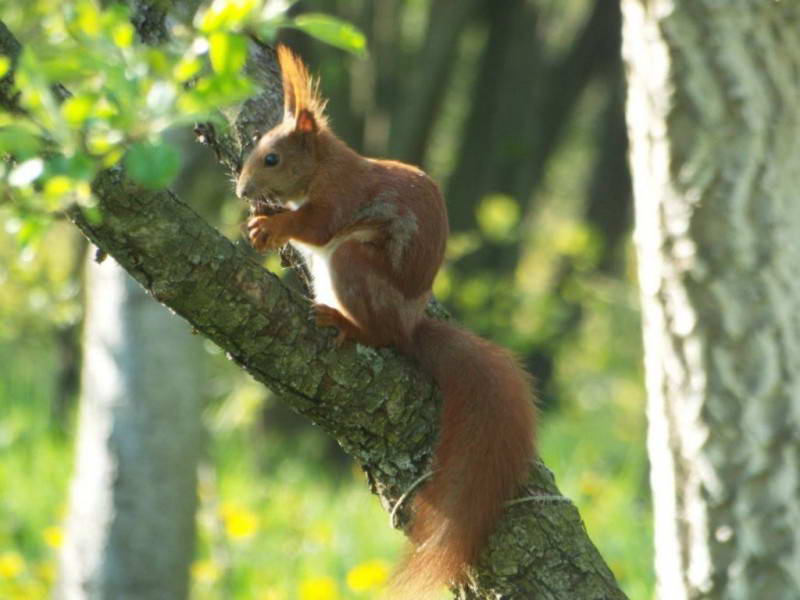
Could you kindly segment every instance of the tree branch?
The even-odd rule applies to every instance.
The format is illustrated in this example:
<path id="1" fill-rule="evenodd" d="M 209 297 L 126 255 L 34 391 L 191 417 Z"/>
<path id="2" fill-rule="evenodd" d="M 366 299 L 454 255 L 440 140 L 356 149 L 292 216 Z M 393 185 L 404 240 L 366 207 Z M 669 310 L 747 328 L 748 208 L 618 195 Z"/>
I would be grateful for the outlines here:
<path id="1" fill-rule="evenodd" d="M 69 210 L 70 218 L 96 246 L 116 259 L 153 297 L 189 322 L 195 331 L 214 341 L 255 378 L 280 395 L 292 408 L 314 421 L 338 440 L 342 447 L 362 465 L 372 490 L 389 510 L 426 469 L 438 431 L 440 399 L 433 383 L 408 360 L 389 349 L 378 351 L 357 346 L 333 349 L 332 331 L 317 328 L 309 319 L 309 302 L 251 259 L 251 253 L 227 240 L 169 191 L 147 191 L 128 180 L 120 166 L 100 174 L 93 186 L 102 216 L 101 223 L 90 223 L 77 206 Z M 531 466 L 530 476 L 519 500 L 511 504 L 479 560 L 472 583 L 455 593 L 458 598 L 620 599 L 625 597 L 587 535 L 574 504 L 561 496 L 548 470 L 540 463 Z M 232 118 L 232 133 L 215 136 L 216 151 L 226 165 L 235 165 L 253 124 L 274 122 L 280 111 L 274 80 L 261 96 L 245 103 Z M 399 525 L 408 523 L 407 502 L 399 510 Z M 8 53 L 8 36 L 0 35 L 0 53 Z M 263 63 L 260 68 L 266 75 L 275 71 Z M 4 95 L 0 102 L 14 100 Z"/>

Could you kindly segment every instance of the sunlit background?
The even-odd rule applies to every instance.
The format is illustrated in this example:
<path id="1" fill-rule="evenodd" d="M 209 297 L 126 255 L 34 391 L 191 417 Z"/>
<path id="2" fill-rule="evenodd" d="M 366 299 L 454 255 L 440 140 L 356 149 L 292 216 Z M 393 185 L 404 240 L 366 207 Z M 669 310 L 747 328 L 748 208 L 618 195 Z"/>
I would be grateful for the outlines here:
<path id="1" fill-rule="evenodd" d="M 472 329 L 515 350 L 537 377 L 543 411 L 539 450 L 564 493 L 575 501 L 598 548 L 631 598 L 652 598 L 652 541 L 645 446 L 644 394 L 634 258 L 630 241 L 631 204 L 624 119 L 624 81 L 619 52 L 620 20 L 618 3 L 610 0 L 381 0 L 300 1 L 291 11 L 324 11 L 350 21 L 367 35 L 369 55 L 360 59 L 295 31 L 280 34 L 320 75 L 333 128 L 361 153 L 395 158 L 421 165 L 439 182 L 447 198 L 452 227 L 447 263 L 434 286 L 438 298 Z M 403 537 L 389 528 L 387 515 L 367 490 L 363 476 L 338 447 L 234 366 L 213 343 L 200 341 L 206 353 L 196 375 L 205 378 L 207 449 L 200 473 L 197 551 L 192 571 L 193 598 L 326 599 L 375 597 L 403 549 Z M 26 234 L 31 224 L 14 216 L 2 199 L 0 209 L 0 599 L 47 598 L 54 581 L 71 469 L 80 373 L 85 255 L 91 250 L 69 223 L 56 220 L 39 236 Z M 169 134 L 182 147 L 184 168 L 174 188 L 231 238 L 240 238 L 244 207 L 233 196 L 228 177 L 186 131 Z M 22 4 L 2 7 L 2 20 L 19 21 Z M 271 255 L 264 264 L 280 272 L 279 260 Z"/>

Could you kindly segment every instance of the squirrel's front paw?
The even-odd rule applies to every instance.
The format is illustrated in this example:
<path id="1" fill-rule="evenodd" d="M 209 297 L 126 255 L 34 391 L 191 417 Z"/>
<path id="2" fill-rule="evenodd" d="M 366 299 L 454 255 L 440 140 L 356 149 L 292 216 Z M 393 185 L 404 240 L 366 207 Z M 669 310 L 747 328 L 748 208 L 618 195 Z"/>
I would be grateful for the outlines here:
<path id="1" fill-rule="evenodd" d="M 256 250 L 261 251 L 278 248 L 286 244 L 289 240 L 287 236 L 281 234 L 276 226 L 277 222 L 273 217 L 261 215 L 250 218 L 247 225 L 248 232 L 248 236 L 252 245 Z"/>

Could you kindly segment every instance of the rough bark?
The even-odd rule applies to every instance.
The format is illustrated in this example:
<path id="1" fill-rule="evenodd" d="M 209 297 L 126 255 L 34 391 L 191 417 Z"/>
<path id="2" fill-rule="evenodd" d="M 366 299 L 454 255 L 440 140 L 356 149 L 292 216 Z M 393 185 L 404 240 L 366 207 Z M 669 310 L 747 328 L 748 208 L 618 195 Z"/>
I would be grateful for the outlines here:
<path id="1" fill-rule="evenodd" d="M 251 253 L 224 238 L 169 191 L 145 191 L 129 181 L 119 167 L 101 174 L 93 184 L 103 218 L 99 224 L 91 224 L 77 208 L 70 211 L 71 218 L 95 245 L 115 258 L 152 296 L 191 323 L 195 330 L 216 342 L 229 356 L 293 407 L 328 431 L 364 468 L 372 489 L 389 510 L 426 470 L 438 429 L 439 396 L 430 379 L 419 372 L 412 363 L 389 349 L 377 351 L 357 346 L 334 349 L 331 331 L 319 329 L 310 322 L 308 301 L 253 261 Z M 455 593 L 460 598 L 616 599 L 625 597 L 588 536 L 574 506 L 557 491 L 552 476 L 541 463 L 535 463 L 520 499 L 510 506 L 480 558 L 471 583 Z M 245 104 L 233 118 L 238 125 L 233 130 L 247 134 L 249 128 L 275 120 L 281 104 L 268 92 L 276 89 L 274 82 L 263 96 Z M 233 136 L 200 129 L 225 164 L 236 166 L 244 144 Z M 400 526 L 408 521 L 407 501 L 398 510 Z"/>
<path id="2" fill-rule="evenodd" d="M 146 293 L 111 258 L 98 265 L 91 262 L 87 265 L 87 305 L 84 335 L 84 356 L 75 471 L 72 481 L 65 544 L 61 552 L 59 579 L 55 597 L 64 600 L 154 600 L 188 597 L 189 567 L 194 553 L 197 464 L 202 450 L 202 351 L 197 339 L 190 334 L 189 328 L 147 297 Z"/>
<path id="3" fill-rule="evenodd" d="M 800 214 L 797 189 L 800 178 L 800 3 L 692 0 L 624 0 L 624 48 L 629 74 L 628 118 L 634 183 L 648 391 L 649 446 L 656 525 L 655 536 L 658 588 L 661 599 L 797 599 L 800 595 L 800 402 L 796 393 L 800 384 L 800 286 Z"/>

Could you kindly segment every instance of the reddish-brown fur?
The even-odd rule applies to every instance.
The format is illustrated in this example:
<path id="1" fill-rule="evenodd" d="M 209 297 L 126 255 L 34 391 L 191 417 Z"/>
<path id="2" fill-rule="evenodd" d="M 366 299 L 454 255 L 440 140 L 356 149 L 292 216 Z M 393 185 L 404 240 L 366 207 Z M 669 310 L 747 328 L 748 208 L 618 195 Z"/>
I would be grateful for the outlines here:
<path id="1" fill-rule="evenodd" d="M 535 414 L 529 378 L 509 352 L 454 325 L 423 316 L 433 281 L 443 259 L 448 229 L 446 209 L 437 185 L 419 169 L 395 161 L 366 159 L 350 149 L 329 130 L 322 114 L 323 102 L 303 63 L 283 46 L 278 49 L 285 93 L 285 121 L 262 137 L 244 165 L 236 188 L 239 196 L 270 195 L 294 209 L 249 220 L 251 242 L 260 250 L 292 242 L 309 252 L 311 262 L 321 261 L 320 279 L 330 277 L 334 306 L 317 303 L 314 308 L 318 325 L 337 327 L 339 344 L 347 338 L 374 347 L 393 345 L 416 358 L 436 380 L 444 396 L 440 441 L 435 454 L 432 480 L 417 493 L 409 536 L 417 548 L 410 553 L 396 579 L 398 587 L 416 595 L 444 583 L 462 581 L 466 566 L 473 563 L 523 476 L 534 451 Z M 264 161 L 268 154 L 278 155 L 278 163 L 268 167 Z"/>

